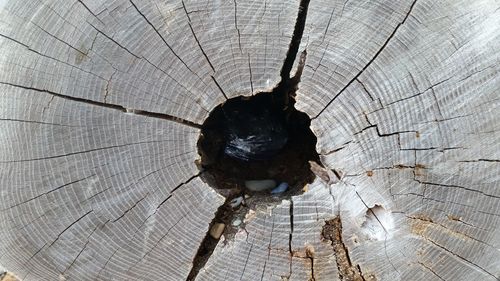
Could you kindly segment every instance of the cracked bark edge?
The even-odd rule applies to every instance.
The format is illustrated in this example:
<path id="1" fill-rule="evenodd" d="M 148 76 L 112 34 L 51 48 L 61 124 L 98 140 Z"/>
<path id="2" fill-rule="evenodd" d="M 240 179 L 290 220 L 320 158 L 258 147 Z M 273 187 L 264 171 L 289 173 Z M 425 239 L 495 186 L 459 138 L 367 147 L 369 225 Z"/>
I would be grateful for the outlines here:
<path id="1" fill-rule="evenodd" d="M 331 245 L 332 245 L 337 265 L 339 275 L 339 279 L 345 281 L 365 281 L 363 274 L 359 265 L 353 265 L 347 248 L 343 241 L 342 234 L 342 224 L 341 220 L 339 216 L 338 216 L 330 220 L 326 221 L 322 231 L 322 236 L 325 240 L 330 241 Z"/>
<path id="2" fill-rule="evenodd" d="M 64 99 L 73 101 L 92 105 L 105 108 L 117 110 L 125 113 L 139 115 L 154 118 L 167 120 L 171 121 L 191 127 L 201 129 L 201 125 L 185 119 L 162 113 L 133 109 L 126 108 L 121 105 L 102 102 L 81 98 L 69 96 L 47 90 L 24 86 L 11 83 L 7 82 L 0 81 L 0 85 L 6 85 L 33 91 L 42 92 Z"/>

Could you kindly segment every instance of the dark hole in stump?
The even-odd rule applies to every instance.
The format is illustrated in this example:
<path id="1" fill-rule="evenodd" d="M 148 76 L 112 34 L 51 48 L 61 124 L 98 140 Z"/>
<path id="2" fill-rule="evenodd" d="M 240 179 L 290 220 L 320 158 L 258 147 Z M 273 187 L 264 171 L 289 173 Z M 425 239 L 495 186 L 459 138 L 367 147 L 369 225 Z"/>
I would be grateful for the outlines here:
<path id="1" fill-rule="evenodd" d="M 228 100 L 214 109 L 203 124 L 198 146 L 201 157 L 201 168 L 208 172 L 210 184 L 219 189 L 232 189 L 236 188 L 237 192 L 253 193 L 245 189 L 244 181 L 270 179 L 275 180 L 277 184 L 286 182 L 290 187 L 284 195 L 291 195 L 299 193 L 303 186 L 314 179 L 314 175 L 310 170 L 309 161 L 315 161 L 320 163 L 315 147 L 317 139 L 310 129 L 310 118 L 304 113 L 294 109 L 294 90 L 292 94 L 283 87 L 279 87 L 272 92 L 260 93 L 251 97 L 236 97 Z"/>

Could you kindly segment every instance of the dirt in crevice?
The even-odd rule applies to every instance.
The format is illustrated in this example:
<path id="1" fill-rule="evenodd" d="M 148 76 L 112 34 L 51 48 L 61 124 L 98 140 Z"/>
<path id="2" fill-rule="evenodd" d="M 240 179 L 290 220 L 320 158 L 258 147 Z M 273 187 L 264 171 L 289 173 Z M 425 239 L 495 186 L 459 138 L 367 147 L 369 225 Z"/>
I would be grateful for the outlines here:
<path id="1" fill-rule="evenodd" d="M 359 265 L 353 265 L 348 252 L 347 248 L 344 243 L 342 237 L 342 225 L 340 217 L 337 217 L 330 220 L 326 221 L 322 231 L 322 238 L 330 242 L 333 248 L 335 254 L 339 275 L 340 280 L 347 281 L 368 281 L 375 280 L 374 277 L 367 279 L 365 279 L 362 273 Z"/>
<path id="2" fill-rule="evenodd" d="M 278 202 L 293 195 L 301 194 L 303 186 L 313 181 L 315 176 L 310 169 L 309 160 L 321 164 L 316 148 L 317 139 L 310 128 L 310 118 L 306 114 L 295 109 L 295 98 L 307 55 L 306 49 L 299 56 L 296 72 L 292 78 L 290 73 L 296 60 L 305 25 L 309 0 L 301 0 L 292 38 L 280 74 L 281 80 L 271 92 L 262 92 L 250 97 L 241 96 L 229 99 L 214 109 L 202 125 L 200 137 L 198 141 L 198 150 L 201 157 L 199 164 L 200 169 L 208 172 L 207 183 L 216 189 L 232 189 L 259 197 L 264 201 L 268 201 L 262 193 L 256 193 L 245 190 L 244 181 L 249 180 L 272 179 L 278 183 L 285 182 L 291 187 L 284 193 L 279 195 Z M 235 111 L 250 107 L 258 109 L 267 108 L 271 114 L 284 123 L 284 127 L 288 134 L 288 139 L 285 146 L 278 153 L 263 161 L 242 161 L 229 156 L 224 153 L 224 147 L 227 141 L 227 112 Z"/>
<path id="3" fill-rule="evenodd" d="M 295 97 L 307 54 L 305 49 L 300 55 L 296 71 L 293 77 L 289 77 L 297 55 L 304 30 L 309 0 L 301 0 L 294 30 L 287 54 L 280 72 L 281 80 L 271 92 L 262 92 L 250 97 L 240 96 L 229 100 L 217 81 L 212 78 L 224 95 L 227 100 L 212 111 L 201 127 L 201 133 L 198 143 L 198 149 L 201 159 L 195 162 L 203 173 L 200 177 L 226 199 L 225 203 L 220 207 L 212 221 L 193 261 L 193 267 L 187 278 L 188 281 L 195 280 L 199 272 L 205 265 L 213 253 L 220 239 L 213 238 L 210 234 L 210 230 L 214 224 L 220 223 L 226 224 L 222 235 L 225 242 L 231 241 L 240 230 L 245 231 L 245 219 L 254 215 L 257 209 L 265 207 L 275 207 L 284 199 L 290 199 L 292 195 L 302 194 L 308 184 L 316 178 L 310 167 L 309 161 L 321 164 L 318 154 L 315 149 L 317 139 L 310 129 L 310 118 L 306 114 L 295 109 Z M 224 109 L 233 106 L 245 107 L 253 103 L 254 108 L 265 107 L 279 115 L 280 120 L 284 120 L 284 127 L 288 134 L 288 140 L 283 148 L 271 158 L 264 161 L 242 161 L 225 155 L 223 148 L 226 141 L 224 129 L 220 122 L 224 117 Z M 288 190 L 279 194 L 270 194 L 269 190 L 260 192 L 251 191 L 245 188 L 245 180 L 274 179 L 277 183 L 286 182 L 289 186 Z M 243 203 L 236 207 L 232 207 L 230 203 L 233 199 L 244 197 Z M 290 217 L 292 225 L 290 236 L 291 242 L 293 229 L 293 203 L 291 203 Z M 314 258 L 310 255 L 312 280 L 314 280 Z"/>
<path id="4" fill-rule="evenodd" d="M 311 276 L 309 279 L 309 281 L 316 281 L 315 273 L 314 268 L 314 249 L 311 245 L 311 247 L 306 247 L 305 252 L 306 252 L 306 256 L 310 261 Z"/>
<path id="5" fill-rule="evenodd" d="M 20 279 L 17 279 L 13 274 L 6 272 L 2 272 L 4 273 L 0 273 L 0 281 L 17 281 Z"/>
<path id="6" fill-rule="evenodd" d="M 281 72 L 282 82 L 286 81 L 290 79 L 290 73 L 293 67 L 293 64 L 296 58 L 304 31 L 308 9 L 309 4 L 310 0 L 301 0 L 297 17 L 291 42 L 290 43 L 286 58 L 282 67 Z"/>
<path id="7" fill-rule="evenodd" d="M 203 268 L 215 249 L 220 239 L 216 239 L 210 235 L 210 230 L 214 224 L 219 223 L 224 223 L 226 226 L 224 232 L 228 231 L 227 230 L 227 226 L 230 225 L 234 214 L 232 209 L 229 204 L 230 200 L 228 198 L 225 203 L 219 207 L 212 221 L 209 225 L 209 227 L 205 237 L 202 241 L 199 248 L 193 260 L 193 265 L 189 274 L 186 280 L 189 281 L 195 280 L 196 277 L 201 269 Z"/>
<path id="8" fill-rule="evenodd" d="M 288 107 L 279 102 L 284 93 L 262 93 L 250 98 L 239 97 L 230 100 L 215 109 L 203 125 L 202 133 L 198 142 L 199 152 L 201 156 L 200 168 L 208 173 L 211 178 L 206 181 L 215 189 L 234 189 L 245 190 L 244 181 L 251 180 L 274 179 L 277 183 L 285 182 L 290 186 L 289 190 L 280 197 L 288 197 L 292 195 L 300 194 L 305 184 L 312 182 L 314 175 L 310 169 L 309 161 L 320 162 L 319 157 L 315 149 L 317 139 L 309 128 L 310 121 L 306 114 L 298 111 L 293 106 L 294 101 Z M 243 108 L 247 105 L 258 108 L 266 106 L 277 112 L 284 121 L 285 127 L 288 133 L 288 141 L 278 153 L 265 160 L 257 160 L 245 161 L 228 156 L 224 152 L 225 139 L 224 126 L 224 107 Z M 249 195 L 256 193 L 246 190 Z"/>

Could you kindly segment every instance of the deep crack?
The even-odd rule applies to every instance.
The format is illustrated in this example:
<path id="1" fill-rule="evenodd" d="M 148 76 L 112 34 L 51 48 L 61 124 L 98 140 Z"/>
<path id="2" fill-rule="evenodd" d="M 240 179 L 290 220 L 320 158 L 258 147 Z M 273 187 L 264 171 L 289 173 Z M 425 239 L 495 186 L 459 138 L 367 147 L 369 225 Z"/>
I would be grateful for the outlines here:
<path id="1" fill-rule="evenodd" d="M 195 280 L 200 270 L 204 268 L 205 265 L 208 261 L 216 247 L 220 239 L 220 237 L 216 239 L 210 235 L 210 229 L 217 223 L 223 223 L 227 226 L 231 222 L 233 213 L 230 205 L 229 204 L 232 198 L 227 196 L 225 203 L 219 207 L 212 221 L 209 225 L 206 235 L 202 241 L 194 258 L 193 259 L 193 264 L 190 272 L 186 280 L 191 281 Z"/>
<path id="2" fill-rule="evenodd" d="M 304 29 L 309 1 L 310 0 L 301 0 L 294 30 L 284 63 L 280 72 L 281 79 L 280 83 L 276 86 L 275 91 L 279 93 L 284 93 L 281 97 L 285 98 L 285 105 L 289 104 L 289 98 L 293 99 L 305 62 L 307 52 L 304 50 L 301 54 L 296 73 L 293 77 L 289 76 L 297 56 Z M 215 223 L 224 223 L 227 225 L 231 220 L 233 212 L 228 203 L 233 198 L 227 197 L 225 202 L 218 210 L 214 218 L 210 224 L 205 237 L 201 243 L 196 255 L 193 260 L 193 266 L 187 278 L 188 281 L 195 280 L 201 269 L 203 269 L 213 253 L 220 239 L 213 238 L 210 234 L 210 230 Z M 290 226 L 289 243 L 290 259 L 293 255 L 292 248 L 293 218 L 293 202 L 290 198 Z M 229 99 L 213 76 L 211 77 L 226 99 Z M 311 274 L 314 281 L 314 258 L 310 256 L 311 262 Z M 240 37 L 236 18 L 237 10 L 236 0 L 235 3 L 235 25 L 238 32 L 238 37 Z M 249 67 L 251 72 L 250 63 L 250 56 L 249 59 Z"/>
<path id="3" fill-rule="evenodd" d="M 339 279 L 345 281 L 365 281 L 365 278 L 363 276 L 359 265 L 354 266 L 349 256 L 349 253 L 347 248 L 343 241 L 342 234 L 342 225 L 340 217 L 337 217 L 330 220 L 326 221 L 322 231 L 322 235 L 324 239 L 330 241 L 334 251 L 339 275 Z"/>
<path id="4" fill-rule="evenodd" d="M 66 95 L 43 89 L 41 89 L 19 85 L 7 82 L 1 82 L 0 80 L 0 84 L 31 90 L 39 92 L 43 92 L 59 98 L 92 105 L 120 111 L 126 113 L 131 113 L 136 115 L 140 115 L 149 117 L 163 119 L 175 122 L 186 125 L 192 127 L 200 129 L 201 125 L 185 119 L 163 113 L 159 113 L 135 109 L 129 109 L 124 107 L 120 105 L 107 103 L 76 97 Z"/>
<path id="5" fill-rule="evenodd" d="M 418 0 L 414 0 L 411 5 L 403 20 L 399 23 L 384 43 L 378 50 L 374 55 L 358 73 L 339 91 L 326 105 L 316 116 L 310 119 L 315 119 L 319 117 L 333 102 L 336 98 L 346 90 L 354 81 L 358 80 L 358 77 L 373 63 L 386 47 L 399 29 L 406 21 L 411 13 L 417 1 Z"/>
<path id="6" fill-rule="evenodd" d="M 292 242 L 294 227 L 294 222 L 293 205 L 293 199 L 290 199 L 289 213 L 290 219 L 290 225 L 289 242 L 289 251 L 291 256 L 293 256 Z"/>
<path id="7" fill-rule="evenodd" d="M 285 61 L 281 70 L 282 83 L 290 81 L 290 73 L 292 69 L 294 61 L 295 61 L 302 38 L 305 25 L 309 2 L 309 0 L 301 0 L 300 4 L 297 18 L 294 30 Z"/>

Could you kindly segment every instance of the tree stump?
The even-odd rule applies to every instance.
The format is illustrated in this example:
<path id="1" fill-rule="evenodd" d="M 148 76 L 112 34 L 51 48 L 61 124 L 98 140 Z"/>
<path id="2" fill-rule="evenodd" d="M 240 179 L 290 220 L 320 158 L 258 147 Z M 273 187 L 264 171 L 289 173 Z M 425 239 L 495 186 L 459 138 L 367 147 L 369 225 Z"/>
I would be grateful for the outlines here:
<path id="1" fill-rule="evenodd" d="M 25 280 L 500 280 L 500 123 L 499 119 L 500 65 L 500 5 L 498 1 L 410 0 L 339 1 L 335 0 L 270 1 L 36 0 L 0 0 L 0 266 Z M 231 98 L 269 92 L 293 78 L 299 78 L 296 107 L 311 117 L 311 128 L 318 139 L 316 147 L 327 177 L 318 177 L 301 193 L 271 205 L 258 206 L 244 214 L 244 223 L 231 235 L 223 234 L 203 260 L 199 251 L 218 212 L 227 198 L 203 180 L 197 145 L 202 123 L 216 106 Z"/>

